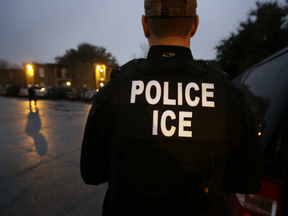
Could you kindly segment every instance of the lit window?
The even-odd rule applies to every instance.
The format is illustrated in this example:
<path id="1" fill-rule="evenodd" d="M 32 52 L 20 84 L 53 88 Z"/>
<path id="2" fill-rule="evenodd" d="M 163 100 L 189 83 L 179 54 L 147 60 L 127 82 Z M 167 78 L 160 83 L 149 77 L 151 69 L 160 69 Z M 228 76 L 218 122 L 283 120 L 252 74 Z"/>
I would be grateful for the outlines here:
<path id="1" fill-rule="evenodd" d="M 45 73 L 44 68 L 39 68 L 39 76 L 40 78 L 44 78 L 45 77 Z"/>
<path id="2" fill-rule="evenodd" d="M 68 78 L 68 72 L 67 68 L 61 68 L 61 72 L 62 78 Z"/>

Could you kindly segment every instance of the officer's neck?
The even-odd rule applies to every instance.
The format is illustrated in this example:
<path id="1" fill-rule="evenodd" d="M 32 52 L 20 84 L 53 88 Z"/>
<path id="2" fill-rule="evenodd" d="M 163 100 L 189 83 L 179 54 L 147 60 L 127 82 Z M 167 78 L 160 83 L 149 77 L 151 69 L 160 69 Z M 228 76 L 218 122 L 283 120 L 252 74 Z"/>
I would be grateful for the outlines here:
<path id="1" fill-rule="evenodd" d="M 162 38 L 160 39 L 152 36 L 148 38 L 148 41 L 151 48 L 151 46 L 160 45 L 179 46 L 185 47 L 190 49 L 190 37 L 185 38 L 173 37 L 168 37 Z"/>

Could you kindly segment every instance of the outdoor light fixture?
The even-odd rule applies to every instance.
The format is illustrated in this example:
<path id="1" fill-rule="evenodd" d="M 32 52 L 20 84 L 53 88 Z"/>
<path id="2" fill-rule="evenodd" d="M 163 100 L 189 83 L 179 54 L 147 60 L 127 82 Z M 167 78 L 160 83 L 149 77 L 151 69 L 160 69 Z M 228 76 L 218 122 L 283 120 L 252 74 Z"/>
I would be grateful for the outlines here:
<path id="1" fill-rule="evenodd" d="M 32 77 L 34 76 L 34 70 L 32 65 L 30 64 L 29 64 L 26 66 L 27 70 L 27 74 Z"/>
<path id="2" fill-rule="evenodd" d="M 99 89 L 105 86 L 106 80 L 106 65 L 102 64 L 97 64 L 95 68 L 96 89 Z"/>
<path id="3" fill-rule="evenodd" d="M 66 82 L 66 85 L 69 86 L 72 84 L 70 82 Z"/>

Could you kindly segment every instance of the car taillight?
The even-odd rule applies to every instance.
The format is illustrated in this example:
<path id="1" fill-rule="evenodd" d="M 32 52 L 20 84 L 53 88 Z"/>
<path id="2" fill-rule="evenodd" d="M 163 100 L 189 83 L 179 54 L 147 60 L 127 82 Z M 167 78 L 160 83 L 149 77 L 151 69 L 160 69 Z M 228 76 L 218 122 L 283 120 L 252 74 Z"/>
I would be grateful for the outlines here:
<path id="1" fill-rule="evenodd" d="M 283 192 L 284 184 L 283 182 L 275 179 L 267 178 L 263 178 L 261 190 L 256 194 L 229 194 L 227 198 L 228 198 L 228 202 L 231 208 L 232 215 L 235 216 L 279 216 L 280 214 L 283 195 L 282 192 Z"/>

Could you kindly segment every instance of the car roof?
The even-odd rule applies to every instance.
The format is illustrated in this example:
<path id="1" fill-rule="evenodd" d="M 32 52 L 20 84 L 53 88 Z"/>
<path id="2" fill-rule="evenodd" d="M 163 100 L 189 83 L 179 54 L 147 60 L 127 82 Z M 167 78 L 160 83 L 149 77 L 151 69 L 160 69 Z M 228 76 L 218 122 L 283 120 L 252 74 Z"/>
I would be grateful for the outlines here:
<path id="1" fill-rule="evenodd" d="M 265 59 L 256 64 L 248 69 L 238 76 L 233 80 L 233 83 L 239 85 L 245 81 L 245 80 L 254 69 L 268 62 L 273 60 L 282 55 L 283 55 L 288 52 L 288 46 L 273 54 Z"/>
<path id="2" fill-rule="evenodd" d="M 287 70 L 288 64 L 288 47 L 285 48 L 263 60 L 247 70 L 233 80 L 233 83 L 242 90 L 245 94 L 247 101 L 255 115 L 256 122 L 261 125 L 260 129 L 262 132 L 261 139 L 261 143 L 266 155 L 273 155 L 275 152 L 275 142 L 277 142 L 275 133 L 280 130 L 288 119 L 288 84 L 287 86 L 288 76 Z"/>

